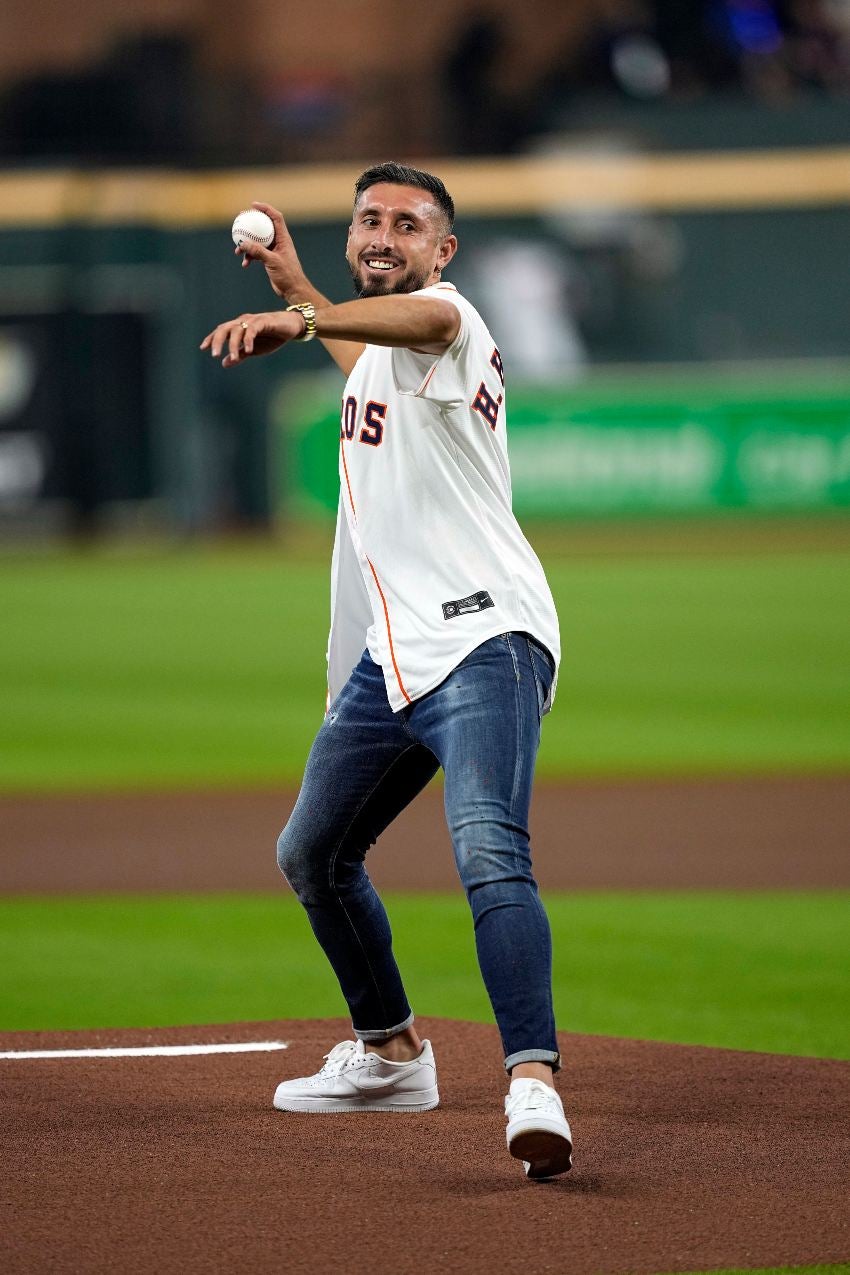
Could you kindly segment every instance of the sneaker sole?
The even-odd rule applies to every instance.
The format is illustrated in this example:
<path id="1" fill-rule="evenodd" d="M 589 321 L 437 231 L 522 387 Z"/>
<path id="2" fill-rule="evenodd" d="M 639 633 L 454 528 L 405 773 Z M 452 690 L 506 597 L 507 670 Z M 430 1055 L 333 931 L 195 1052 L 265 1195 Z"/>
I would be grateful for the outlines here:
<path id="1" fill-rule="evenodd" d="M 512 1157 L 523 1161 L 528 1179 L 539 1179 L 558 1175 L 569 1171 L 572 1166 L 572 1144 L 563 1134 L 550 1130 L 537 1128 L 518 1132 L 508 1141 L 508 1150 Z"/>
<path id="2" fill-rule="evenodd" d="M 276 1109 L 284 1111 L 328 1114 L 352 1112 L 382 1112 L 417 1113 L 429 1111 L 437 1107 L 439 1103 L 438 1090 L 434 1089 L 408 1095 L 393 1095 L 384 1099 L 374 1098 L 321 1098 L 275 1097 L 273 1104 Z"/>

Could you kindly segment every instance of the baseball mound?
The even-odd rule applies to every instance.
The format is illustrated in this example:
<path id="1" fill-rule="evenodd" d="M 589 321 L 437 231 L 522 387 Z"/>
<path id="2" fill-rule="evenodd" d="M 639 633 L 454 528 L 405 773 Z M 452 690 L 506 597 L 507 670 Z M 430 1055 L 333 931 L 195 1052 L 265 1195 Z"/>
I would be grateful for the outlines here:
<path id="1" fill-rule="evenodd" d="M 850 1255 L 846 1176 L 850 1066 L 839 1062 L 563 1034 L 566 1065 L 561 1086 L 576 1139 L 575 1168 L 551 1183 L 530 1184 L 505 1149 L 501 1108 L 505 1088 L 495 1027 L 423 1018 L 417 1025 L 434 1043 L 440 1073 L 441 1107 L 424 1115 L 290 1115 L 271 1108 L 276 1081 L 316 1070 L 322 1054 L 349 1032 L 345 1021 L 289 1021 L 181 1029 L 0 1034 L 0 1051 L 145 1046 L 279 1040 L 287 1051 L 144 1057 L 0 1059 L 6 1221 L 0 1232 L 0 1263 L 5 1272 L 330 1271 L 342 1263 L 445 1272 L 661 1272 L 845 1261 Z"/>

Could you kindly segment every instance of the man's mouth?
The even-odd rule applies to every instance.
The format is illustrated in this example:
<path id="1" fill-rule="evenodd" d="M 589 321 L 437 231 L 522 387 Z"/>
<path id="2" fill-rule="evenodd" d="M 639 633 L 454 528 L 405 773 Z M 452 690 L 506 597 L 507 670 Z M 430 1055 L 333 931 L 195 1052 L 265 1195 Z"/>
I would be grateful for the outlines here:
<path id="1" fill-rule="evenodd" d="M 395 268 L 400 263 L 384 258 L 365 258 L 364 263 L 368 268 L 380 271 L 386 272 Z"/>

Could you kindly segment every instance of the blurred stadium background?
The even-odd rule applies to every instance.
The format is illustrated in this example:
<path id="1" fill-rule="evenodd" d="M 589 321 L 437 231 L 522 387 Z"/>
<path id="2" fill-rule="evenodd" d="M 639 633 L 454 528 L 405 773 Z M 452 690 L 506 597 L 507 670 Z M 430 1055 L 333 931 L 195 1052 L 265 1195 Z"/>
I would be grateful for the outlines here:
<path id="1" fill-rule="evenodd" d="M 7 534 L 163 530 L 185 533 L 271 527 L 287 514 L 336 503 L 327 429 L 298 407 L 297 383 L 326 370 L 321 350 L 292 351 L 239 377 L 225 377 L 197 356 L 197 337 L 224 315 L 269 306 L 264 279 L 235 270 L 226 233 L 236 209 L 261 196 L 286 210 L 308 270 L 338 300 L 349 294 L 341 249 L 353 178 L 365 162 L 393 155 L 439 166 L 459 205 L 462 248 L 454 278 L 485 310 L 512 370 L 514 474 L 520 515 L 698 514 L 724 509 L 806 513 L 844 506 L 849 499 L 846 261 L 850 183 L 850 7 L 842 0 L 600 0 L 465 5 L 438 0 L 414 20 L 388 4 L 324 0 L 319 41 L 310 10 L 247 0 L 236 23 L 222 3 L 169 0 L 122 10 L 90 0 L 74 11 L 49 3 L 34 24 L 22 0 L 15 0 L 0 59 L 0 282 L 0 515 Z M 330 413 L 338 391 L 331 373 L 324 400 Z"/>
<path id="2" fill-rule="evenodd" d="M 340 1003 L 287 899 L 151 898 L 150 891 L 203 889 L 204 844 L 230 838 L 229 866 L 208 880 L 227 890 L 278 889 L 272 850 L 322 708 L 339 378 L 314 345 L 226 374 L 196 349 L 219 319 L 272 304 L 261 271 L 240 272 L 228 238 L 234 213 L 259 197 L 284 209 L 308 272 L 334 300 L 350 295 L 342 248 L 354 178 L 365 165 L 391 156 L 436 169 L 456 198 L 461 249 L 452 278 L 483 310 L 508 367 L 515 506 L 554 583 L 566 644 L 559 704 L 545 727 L 540 772 L 563 799 L 565 843 L 549 831 L 544 863 L 567 858 L 592 896 L 559 895 L 565 879 L 550 869 L 563 1028 L 846 1056 L 848 828 L 850 459 L 847 244 L 850 230 L 850 2 L 846 0 L 589 0 L 430 4 L 416 13 L 381 0 L 325 0 L 317 7 L 244 0 L 237 20 L 221 0 L 66 5 L 8 0 L 0 60 L 0 800 L 5 1028 L 112 1026 L 339 1013 Z M 487 1017 L 457 897 L 397 896 L 401 944 L 425 1013 Z M 404 927 L 442 924 L 445 956 L 422 968 Z M 228 824 L 210 793 L 253 792 Z M 587 834 L 615 807 L 590 849 L 568 818 L 583 801 Z M 604 888 L 672 885 L 705 893 L 606 894 Z M 608 853 L 601 878 L 582 871 L 583 859 Z M 751 894 L 713 893 L 736 883 L 734 862 Z M 653 852 L 655 868 L 642 877 L 634 862 Z"/>

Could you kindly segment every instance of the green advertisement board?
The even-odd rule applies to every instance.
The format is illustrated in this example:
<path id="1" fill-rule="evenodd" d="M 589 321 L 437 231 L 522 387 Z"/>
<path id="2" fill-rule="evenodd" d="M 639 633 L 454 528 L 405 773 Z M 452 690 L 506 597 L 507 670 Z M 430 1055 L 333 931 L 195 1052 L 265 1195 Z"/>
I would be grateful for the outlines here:
<path id="1" fill-rule="evenodd" d="M 732 509 L 770 512 L 819 510 L 850 505 L 850 366 L 805 366 L 800 370 L 768 367 L 747 371 L 692 369 L 595 374 L 577 382 L 554 386 L 511 385 L 508 422 L 514 505 L 517 514 L 553 518 L 704 513 Z M 340 378 L 292 379 L 281 387 L 274 404 L 275 424 L 282 430 L 284 467 L 281 495 L 292 514 L 325 514 L 336 511 Z"/>

